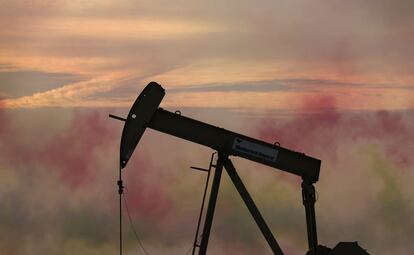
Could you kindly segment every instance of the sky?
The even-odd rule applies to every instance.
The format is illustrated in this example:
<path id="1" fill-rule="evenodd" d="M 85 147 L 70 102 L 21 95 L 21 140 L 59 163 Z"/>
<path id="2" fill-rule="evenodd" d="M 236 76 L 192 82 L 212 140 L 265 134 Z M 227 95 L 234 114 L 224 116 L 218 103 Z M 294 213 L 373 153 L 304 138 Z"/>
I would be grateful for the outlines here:
<path id="1" fill-rule="evenodd" d="M 406 0 L 294 1 L 213 1 L 63 0 L 0 0 L 0 196 L 0 250 L 13 254 L 117 254 L 118 234 L 116 181 L 122 123 L 108 118 L 109 113 L 125 116 L 140 91 L 151 81 L 159 82 L 167 91 L 161 107 L 190 117 L 307 154 L 323 160 L 318 184 L 317 219 L 319 242 L 332 248 L 338 241 L 357 241 L 372 254 L 409 254 L 414 248 L 411 238 L 414 233 L 414 193 L 411 187 L 414 180 L 414 161 L 410 153 L 414 148 L 414 20 L 414 2 Z M 125 171 L 126 198 L 135 227 L 150 254 L 186 254 L 192 243 L 205 179 L 205 174 L 190 170 L 189 166 L 207 167 L 212 150 L 148 129 Z M 298 177 L 235 157 L 234 162 L 242 178 L 286 254 L 306 254 L 306 227 Z M 228 178 L 224 174 L 209 246 L 210 254 L 272 254 Z M 125 254 L 142 254 L 127 220 L 125 219 Z"/>

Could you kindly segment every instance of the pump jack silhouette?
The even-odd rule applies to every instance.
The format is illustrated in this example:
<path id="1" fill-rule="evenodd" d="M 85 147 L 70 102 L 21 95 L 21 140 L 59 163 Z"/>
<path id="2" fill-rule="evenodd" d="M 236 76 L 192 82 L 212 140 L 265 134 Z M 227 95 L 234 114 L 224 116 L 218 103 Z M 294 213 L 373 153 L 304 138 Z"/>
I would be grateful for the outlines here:
<path id="1" fill-rule="evenodd" d="M 118 183 L 120 199 L 120 254 L 122 254 L 122 201 L 121 197 L 123 192 L 122 171 L 126 166 L 142 136 L 146 128 L 150 128 L 174 136 L 211 148 L 217 152 L 218 158 L 216 164 L 213 163 L 214 153 L 211 158 L 209 169 L 204 169 L 195 167 L 191 168 L 208 172 L 202 204 L 192 251 L 193 255 L 198 247 L 199 255 L 206 254 L 223 167 L 224 168 L 243 200 L 274 254 L 279 255 L 284 254 L 239 176 L 229 156 L 237 156 L 300 176 L 302 180 L 302 201 L 305 209 L 309 252 L 305 255 L 367 255 L 368 253 L 355 242 L 340 242 L 332 249 L 318 244 L 315 213 L 315 189 L 313 184 L 318 181 L 321 164 L 321 160 L 282 147 L 278 144 L 272 144 L 189 118 L 181 115 L 179 111 L 173 113 L 158 107 L 166 92 L 157 82 L 150 82 L 140 94 L 131 108 L 127 118 L 110 115 L 108 116 L 125 122 L 121 139 L 119 177 Z M 200 243 L 198 243 L 198 236 L 211 169 L 215 168 L 205 220 Z"/>

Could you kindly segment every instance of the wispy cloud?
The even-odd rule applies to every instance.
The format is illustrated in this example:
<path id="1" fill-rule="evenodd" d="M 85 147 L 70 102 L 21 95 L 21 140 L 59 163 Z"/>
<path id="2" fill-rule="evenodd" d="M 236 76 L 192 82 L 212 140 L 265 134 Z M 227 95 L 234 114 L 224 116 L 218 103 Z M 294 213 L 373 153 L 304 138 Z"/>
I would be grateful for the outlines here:
<path id="1" fill-rule="evenodd" d="M 204 84 L 189 86 L 181 85 L 177 86 L 161 83 L 166 89 L 167 95 L 161 105 L 168 107 L 194 107 L 238 109 L 242 110 L 253 109 L 257 111 L 282 110 L 300 110 L 303 99 L 320 95 L 331 96 L 337 100 L 337 105 L 340 109 L 347 110 L 403 109 L 413 107 L 414 90 L 409 86 L 402 87 L 385 84 L 381 85 L 373 84 L 344 83 L 340 81 L 330 80 L 284 79 L 277 80 L 214 84 Z M 51 106 L 68 107 L 128 107 L 142 89 L 150 79 L 138 76 L 137 77 L 124 74 L 108 75 L 62 86 L 43 92 L 39 92 L 32 95 L 7 99 L 3 100 L 3 107 L 16 108 L 49 107 Z"/>
<path id="2" fill-rule="evenodd" d="M 26 70 L 22 70 L 18 71 L 0 71 L 0 91 L 6 93 L 12 97 L 17 98 L 15 97 L 29 96 L 35 93 L 48 91 L 49 90 L 63 86 L 63 85 L 78 82 L 86 78 L 84 77 L 67 73 L 48 73 L 36 71 Z"/>
<path id="3" fill-rule="evenodd" d="M 15 40 L 27 38 L 38 38 L 44 40 L 52 41 L 61 38 L 76 38 L 80 40 L 91 38 L 102 40 L 123 40 L 127 39 L 146 40 L 178 39 L 181 37 L 189 38 L 191 36 L 196 36 L 200 34 L 208 34 L 221 32 L 225 32 L 226 28 L 218 25 L 206 22 L 174 19 L 136 18 L 118 18 L 109 20 L 104 18 L 63 17 L 63 18 L 52 17 L 47 19 L 39 19 L 32 22 L 26 18 L 22 18 L 21 22 L 27 24 L 24 26 L 18 26 L 13 30 L 2 30 L 0 34 L 8 40 Z"/>
<path id="4" fill-rule="evenodd" d="M 3 100 L 4 107 L 11 108 L 27 108 L 55 106 L 56 107 L 72 107 L 81 106 L 96 107 L 105 103 L 98 100 L 94 100 L 94 95 L 98 93 L 106 92 L 110 91 L 119 86 L 122 86 L 122 76 L 116 75 L 110 75 L 106 76 L 103 76 L 71 84 L 67 84 L 63 86 L 43 92 L 34 93 L 33 95 L 16 98 L 11 98 Z"/>
<path id="5" fill-rule="evenodd" d="M 285 5 L 274 3 L 253 4 L 246 2 L 233 4 L 186 2 L 179 7 L 173 7 L 165 1 L 145 2 L 146 1 L 115 3 L 108 1 L 96 1 L 88 2 L 63 0 L 54 3 L 38 1 L 28 4 L 23 0 L 4 3 L 0 25 L 0 60 L 3 70 L 33 70 L 48 73 L 66 73 L 89 77 L 88 86 L 99 87 L 91 84 L 120 71 L 136 78 L 139 89 L 151 80 L 158 81 L 176 95 L 168 103 L 175 102 L 187 92 L 186 98 L 198 97 L 196 106 L 211 107 L 211 99 L 198 100 L 207 95 L 194 95 L 201 92 L 217 96 L 232 92 L 232 99 L 215 106 L 220 107 L 239 107 L 236 94 L 251 92 L 255 102 L 263 101 L 264 97 L 261 93 L 270 92 L 261 108 L 274 107 L 295 107 L 290 105 L 282 105 L 273 101 L 290 102 L 304 93 L 329 93 L 344 97 L 340 105 L 346 108 L 413 108 L 411 89 L 413 85 L 412 46 L 412 17 L 404 10 L 397 16 L 398 1 L 390 6 L 382 2 L 374 6 L 373 2 L 360 3 L 356 9 L 356 3 L 309 4 L 305 0 Z M 66 96 L 57 96 L 53 101 L 56 106 L 59 98 L 63 99 L 60 105 L 101 105 L 106 100 L 109 105 L 120 105 L 120 101 L 131 97 L 124 93 L 136 93 L 136 86 L 124 85 L 114 86 L 114 90 L 98 89 L 94 97 L 90 91 L 87 97 L 71 95 L 72 104 Z M 29 105 L 30 100 L 40 102 L 40 98 L 52 98 L 66 89 L 26 97 L 6 102 L 15 107 Z M 47 106 L 47 100 L 36 105 Z M 356 103 L 350 103 L 351 96 L 356 99 Z M 413 5 L 403 2 L 408 9 Z M 27 93 L 40 91 L 32 88 Z M 61 86 L 62 82 L 57 82 L 55 87 Z M 120 81 L 113 79 L 114 84 Z"/>
<path id="6" fill-rule="evenodd" d="M 265 92 L 286 91 L 317 92 L 322 92 L 327 89 L 337 88 L 364 89 L 375 91 L 379 89 L 384 91 L 389 90 L 414 90 L 414 84 L 393 84 L 357 83 L 340 81 L 336 80 L 318 79 L 277 79 L 273 80 L 257 81 L 234 83 L 219 83 L 221 84 L 213 83 L 214 84 L 205 83 L 207 84 L 182 86 L 170 89 L 167 91 L 173 93 L 204 92 Z"/>

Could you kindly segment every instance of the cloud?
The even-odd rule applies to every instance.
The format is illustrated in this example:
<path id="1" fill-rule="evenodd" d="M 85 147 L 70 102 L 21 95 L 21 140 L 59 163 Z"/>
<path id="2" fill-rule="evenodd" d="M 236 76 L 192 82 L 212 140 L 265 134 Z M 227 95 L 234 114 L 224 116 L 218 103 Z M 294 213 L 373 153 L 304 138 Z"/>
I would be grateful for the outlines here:
<path id="1" fill-rule="evenodd" d="M 73 83 L 78 82 L 84 78 L 77 75 L 66 73 L 47 73 L 27 70 L 25 71 L 4 71 L 0 72 L 0 91 L 14 98 L 25 96 L 29 96 L 33 94 L 50 90 L 56 88 L 58 88 L 68 83 Z"/>
<path id="2" fill-rule="evenodd" d="M 285 85 L 281 82 L 273 81 L 268 82 L 247 83 L 231 84 L 205 84 L 197 86 L 189 86 L 177 88 L 173 88 L 167 91 L 173 93 L 199 92 L 255 92 L 278 91 L 284 91 L 293 89 Z"/>
<path id="3" fill-rule="evenodd" d="M 285 91 L 289 91 L 293 92 L 297 91 L 306 92 L 321 92 L 328 88 L 339 88 L 343 87 L 352 88 L 357 88 L 364 87 L 368 89 L 372 89 L 374 91 L 378 89 L 392 89 L 413 90 L 414 88 L 411 84 L 404 85 L 390 84 L 372 84 L 356 83 L 333 80 L 321 79 L 274 79 L 276 80 L 257 81 L 234 83 L 220 83 L 193 85 L 184 86 L 176 88 L 169 89 L 168 92 L 173 93 L 205 92 L 264 92 Z"/>
<path id="4" fill-rule="evenodd" d="M 300 151 L 312 156 L 322 159 L 322 166 L 320 180 L 317 185 L 319 196 L 317 207 L 320 242 L 333 245 L 340 240 L 357 240 L 371 253 L 393 254 L 399 251 L 404 247 L 411 249 L 407 237 L 412 235 L 411 227 L 414 223 L 414 218 L 410 216 L 414 209 L 411 204 L 410 180 L 414 162 L 409 155 L 414 137 L 412 122 L 412 111 L 341 112 L 337 107 L 335 99 L 328 96 L 320 96 L 313 98 L 307 98 L 303 106 L 307 113 L 291 118 L 278 118 L 274 120 L 270 118 L 257 125 L 256 135 L 260 138 L 269 142 L 278 141 L 284 147 Z M 299 181 L 285 173 L 278 173 L 279 177 L 293 183 L 298 187 Z M 389 232 L 398 233 L 390 239 Z M 310 115 L 311 110 L 316 113 Z"/>
<path id="5" fill-rule="evenodd" d="M 6 99 L 10 97 L 11 96 L 3 92 L 0 92 L 0 100 Z M 5 107 L 1 105 L 0 105 L 0 107 Z"/>
<path id="6" fill-rule="evenodd" d="M 339 107 L 346 109 L 405 109 L 413 107 L 413 95 L 411 91 L 413 76 L 411 43 L 413 39 L 411 31 L 412 18 L 406 10 L 396 15 L 402 4 L 410 11 L 411 4 L 400 0 L 392 4 L 354 1 L 345 3 L 308 3 L 304 1 L 297 1 L 287 4 L 264 2 L 256 5 L 246 1 L 225 4 L 220 2 L 198 3 L 183 1 L 179 8 L 171 6 L 164 1 L 114 3 L 110 1 L 78 2 L 59 1 L 52 4 L 48 1 L 36 1 L 28 5 L 23 1 L 3 4 L 13 16 L 4 14 L 0 23 L 2 34 L 0 63 L 18 70 L 33 70 L 48 73 L 69 73 L 90 78 L 99 81 L 105 76 L 122 72 L 134 77 L 140 87 L 152 80 L 158 81 L 174 91 L 184 92 L 184 86 L 188 90 L 186 106 L 211 106 L 207 99 L 193 94 L 201 92 L 282 92 L 269 94 L 260 108 L 296 108 L 287 104 L 307 92 L 329 92 L 344 98 L 338 100 Z M 95 99 L 80 97 L 71 102 L 63 96 L 57 96 L 62 102 L 55 101 L 50 104 L 93 106 L 101 105 L 105 102 L 112 105 L 126 105 L 126 93 L 136 93 L 135 85 L 119 86 L 111 90 L 98 90 Z M 33 96 L 13 102 L 14 107 L 30 105 L 30 100 L 37 101 L 36 105 L 46 107 L 49 103 Z M 211 105 L 217 107 L 242 107 L 237 96 L 244 97 L 235 93 L 227 104 L 223 102 Z M 264 95 L 252 95 L 255 106 L 262 101 Z M 167 104 L 172 105 L 183 99 L 181 94 Z M 314 91 L 308 91 L 309 85 L 322 87 Z M 210 94 L 222 98 L 222 93 Z M 277 83 L 264 85 L 271 80 Z"/>
<path id="7" fill-rule="evenodd" d="M 42 127 L 37 127 L 38 115 L 42 115 L 40 111 L 30 110 L 31 119 L 26 119 L 27 128 L 18 126 L 20 118 L 25 119 L 25 112 L 2 109 L 0 113 L 1 124 L 0 137 L 2 139 L 0 163 L 2 181 L 6 182 L 0 187 L 0 196 L 4 202 L 1 211 L 0 232 L 4 234 L 9 233 L 5 239 L 0 242 L 0 246 L 3 251 L 13 250 L 17 254 L 23 254 L 29 249 L 33 251 L 51 254 L 58 250 L 62 251 L 81 251 L 85 254 L 93 254 L 99 251 L 107 252 L 116 249 L 117 241 L 112 237 L 117 228 L 117 196 L 116 192 L 118 136 L 121 130 L 119 125 L 108 120 L 104 111 L 70 111 L 71 119 L 60 129 L 53 123 L 61 121 L 64 110 L 57 110 L 60 115 L 42 121 Z M 171 198 L 171 194 L 175 194 L 182 182 L 178 184 L 173 170 L 153 161 L 145 148 L 140 148 L 140 157 L 135 156 L 124 175 L 126 188 L 126 197 L 129 202 L 129 209 L 134 220 L 138 221 L 138 230 L 145 234 L 142 239 L 151 246 L 152 240 L 156 240 L 154 251 L 160 245 L 182 251 L 181 246 L 185 236 L 185 250 L 188 249 L 193 231 L 188 222 L 196 216 L 189 218 L 188 211 L 183 215 L 178 213 L 181 209 L 174 205 L 182 198 L 174 196 L 174 202 Z M 126 245 L 131 247 L 133 241 L 131 232 L 126 228 Z M 49 131 L 41 136 L 36 136 L 37 128 Z M 174 237 L 174 244 L 171 243 L 171 233 L 178 233 Z M 156 239 L 161 231 L 168 234 Z M 188 198 L 194 197 L 192 192 Z M 16 138 L 13 134 L 19 134 Z"/>
<path id="8" fill-rule="evenodd" d="M 116 187 L 119 140 L 122 124 L 107 119 L 107 113 L 112 109 L 102 108 L 95 110 L 58 108 L 54 109 L 3 109 L 0 113 L 0 137 L 2 141 L 0 162 L 2 183 L 0 193 L 3 203 L 0 220 L 0 229 L 7 237 L 0 244 L 2 250 L 13 250 L 18 254 L 24 254 L 27 249 L 50 254 L 59 251 L 80 251 L 84 254 L 117 251 L 117 240 L 113 234 L 117 227 L 117 200 Z M 411 247 L 413 199 L 411 186 L 413 162 L 410 155 L 413 133 L 411 112 L 378 111 L 374 112 L 341 112 L 334 98 L 327 96 L 305 98 L 302 107 L 309 111 L 295 115 L 255 117 L 238 112 L 195 109 L 185 109 L 185 115 L 271 142 L 278 141 L 284 146 L 322 159 L 321 178 L 317 185 L 318 194 L 317 211 L 318 229 L 321 243 L 332 247 L 340 240 L 357 241 L 371 253 L 382 251 L 387 255 L 400 251 L 410 251 Z M 205 167 L 211 151 L 200 146 L 148 130 L 124 172 L 127 197 L 132 219 L 147 249 L 152 253 L 170 251 L 174 254 L 182 254 L 191 246 L 205 175 L 187 169 L 191 165 Z M 303 254 L 306 249 L 305 222 L 298 178 L 239 158 L 233 158 L 239 173 L 284 250 L 293 254 Z M 209 250 L 218 254 L 235 253 L 265 253 L 270 251 L 226 174 L 223 175 Z M 126 250 L 132 252 L 138 247 L 129 228 L 125 224 Z M 386 234 L 391 231 L 396 234 L 391 238 Z"/>
<path id="9" fill-rule="evenodd" d="M 299 149 L 299 147 L 307 148 L 310 152 L 316 148 L 311 144 L 318 144 L 327 143 L 323 146 L 330 149 L 331 154 L 340 146 L 340 142 L 343 138 L 357 141 L 361 139 L 382 141 L 385 150 L 390 152 L 390 158 L 394 158 L 398 162 L 402 163 L 410 159 L 406 153 L 409 149 L 409 144 L 402 141 L 414 139 L 414 134 L 411 130 L 411 111 L 402 112 L 384 111 L 374 111 L 369 114 L 364 112 L 357 112 L 348 115 L 344 114 L 338 109 L 336 99 L 328 95 L 322 95 L 313 97 L 305 97 L 302 101 L 303 113 L 303 117 L 285 125 L 271 125 L 272 121 L 269 123 L 264 123 L 263 128 L 259 129 L 261 137 L 266 140 L 275 139 L 289 147 Z M 399 150 L 397 144 L 401 144 Z M 307 114 L 312 112 L 317 114 Z M 301 133 L 301 137 L 296 135 Z"/>
<path id="10" fill-rule="evenodd" d="M 101 212 L 97 214 L 91 213 L 94 209 L 90 207 L 92 201 L 100 201 L 104 204 L 109 200 L 104 189 L 92 196 L 87 192 L 89 182 L 93 182 L 91 189 L 96 189 L 100 173 L 97 170 L 98 161 L 96 155 L 101 149 L 104 144 L 111 143 L 111 134 L 113 134 L 102 121 L 101 115 L 92 113 L 75 117 L 71 126 L 64 128 L 62 133 L 58 132 L 57 125 L 52 124 L 57 121 L 62 120 L 62 110 L 53 121 L 47 120 L 43 124 L 43 135 L 35 137 L 39 116 L 32 111 L 29 119 L 25 119 L 29 127 L 16 125 L 22 115 L 18 112 L 11 113 L 2 111 L 2 129 L 0 135 L 2 142 L 0 148 L 2 155 L 0 162 L 2 180 L 6 183 L 0 190 L 0 195 L 4 202 L 2 208 L 1 232 L 8 238 L 0 242 L 1 249 L 5 251 L 13 250 L 18 254 L 25 254 L 28 248 L 34 252 L 50 254 L 62 249 L 67 243 L 83 239 L 88 245 L 90 251 L 90 247 L 100 247 L 111 241 L 108 229 L 112 224 L 107 219 L 112 215 L 110 208 L 101 207 Z M 81 135 L 86 139 L 76 139 Z M 77 138 L 73 140 L 74 134 Z"/>
<path id="11" fill-rule="evenodd" d="M 178 75 L 168 83 L 161 82 L 167 92 L 167 96 L 163 102 L 163 107 L 201 107 L 218 108 L 258 109 L 267 111 L 278 110 L 301 110 L 301 104 L 304 97 L 317 97 L 321 93 L 331 96 L 337 101 L 337 107 L 343 110 L 367 110 L 382 109 L 387 110 L 410 109 L 413 105 L 414 92 L 409 85 L 377 84 L 348 83 L 339 80 L 317 79 L 297 79 L 291 78 L 267 80 L 249 80 L 255 77 L 237 78 L 241 80 L 235 83 L 231 82 L 231 74 L 228 82 L 218 83 L 205 83 L 197 84 L 196 80 L 188 80 L 196 85 L 186 85 L 184 80 L 180 80 L 182 76 Z M 48 91 L 35 93 L 29 96 L 13 98 L 5 98 L 3 102 L 4 107 L 17 108 L 50 107 L 52 106 L 67 107 L 128 107 L 142 88 L 154 78 L 158 81 L 169 80 L 162 76 L 132 75 L 128 72 L 123 72 L 110 74 L 62 86 Z M 205 76 L 201 72 L 198 77 Z M 55 87 L 58 84 L 50 84 Z"/>
<path id="12" fill-rule="evenodd" d="M 115 83 L 121 81 L 122 75 L 117 74 L 113 74 L 71 84 L 69 84 L 43 92 L 34 93 L 33 95 L 10 99 L 3 100 L 4 106 L 10 108 L 30 108 L 50 106 L 60 107 L 77 106 L 98 106 L 104 104 L 101 102 L 93 100 L 95 94 L 102 92 L 106 92 L 111 90 L 118 86 L 122 86 L 122 83 Z"/>

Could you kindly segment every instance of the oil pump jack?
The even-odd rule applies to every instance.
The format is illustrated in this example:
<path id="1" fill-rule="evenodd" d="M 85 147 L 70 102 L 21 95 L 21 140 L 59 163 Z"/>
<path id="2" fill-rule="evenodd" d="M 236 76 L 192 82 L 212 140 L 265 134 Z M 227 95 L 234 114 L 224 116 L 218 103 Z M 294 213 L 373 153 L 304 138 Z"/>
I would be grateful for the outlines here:
<path id="1" fill-rule="evenodd" d="M 126 119 L 118 116 L 110 115 L 108 116 L 125 122 L 121 139 L 118 190 L 120 197 L 120 251 L 122 255 L 122 201 L 121 197 L 123 192 L 122 175 L 122 169 L 125 168 L 142 136 L 146 129 L 149 128 L 205 146 L 209 147 L 216 151 L 218 156 L 217 163 L 213 163 L 214 153 L 212 156 L 209 169 L 193 168 L 208 171 L 208 175 L 195 238 L 192 251 L 193 255 L 198 247 L 198 255 L 206 255 L 223 167 L 225 169 L 274 254 L 283 255 L 283 252 L 243 183 L 229 157 L 236 156 L 294 174 L 302 178 L 302 201 L 305 208 L 308 244 L 309 250 L 306 255 L 364 255 L 369 254 L 355 242 L 340 242 L 332 249 L 318 244 L 315 213 L 315 190 L 314 183 L 318 182 L 321 163 L 321 160 L 282 147 L 278 144 L 272 144 L 183 116 L 178 111 L 174 113 L 159 107 L 166 91 L 156 82 L 150 82 L 140 94 L 131 108 Z M 198 242 L 199 227 L 202 216 L 211 168 L 215 168 L 211 189 L 200 242 Z"/>

